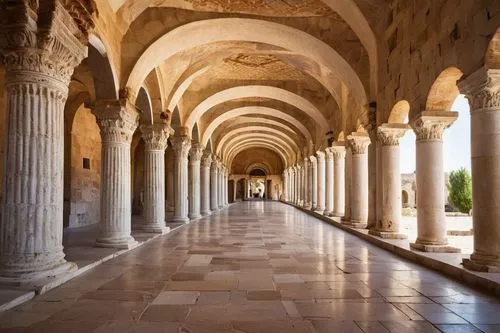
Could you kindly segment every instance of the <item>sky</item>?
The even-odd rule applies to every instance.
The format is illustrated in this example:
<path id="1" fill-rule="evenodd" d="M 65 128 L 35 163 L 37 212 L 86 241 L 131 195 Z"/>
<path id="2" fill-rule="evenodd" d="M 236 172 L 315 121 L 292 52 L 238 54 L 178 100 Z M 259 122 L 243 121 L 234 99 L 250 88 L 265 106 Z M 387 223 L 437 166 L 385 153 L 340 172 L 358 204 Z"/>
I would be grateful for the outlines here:
<path id="1" fill-rule="evenodd" d="M 459 117 L 451 127 L 445 130 L 443 141 L 444 165 L 444 171 L 448 172 L 456 170 L 462 167 L 467 168 L 470 172 L 471 166 L 470 158 L 471 154 L 470 139 L 470 118 L 469 105 L 464 95 L 459 95 L 452 106 L 451 111 L 455 111 L 459 112 Z M 413 131 L 409 130 L 400 142 L 401 166 L 401 173 L 414 173 L 416 166 L 415 136 Z"/>

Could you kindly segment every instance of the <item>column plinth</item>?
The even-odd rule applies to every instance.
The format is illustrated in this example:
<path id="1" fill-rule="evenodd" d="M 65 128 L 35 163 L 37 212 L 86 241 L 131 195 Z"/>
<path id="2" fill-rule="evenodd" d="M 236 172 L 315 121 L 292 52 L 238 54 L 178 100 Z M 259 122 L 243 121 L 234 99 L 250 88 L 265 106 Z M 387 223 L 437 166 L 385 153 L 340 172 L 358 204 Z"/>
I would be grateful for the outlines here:
<path id="1" fill-rule="evenodd" d="M 470 269 L 487 272 L 500 272 L 500 208 L 498 204 L 500 196 L 500 70 L 494 70 L 481 68 L 459 83 L 459 88 L 467 97 L 471 105 L 471 129 L 472 181 L 474 250 L 470 258 L 463 260 L 464 266 Z"/>
<path id="2" fill-rule="evenodd" d="M 326 162 L 325 171 L 325 190 L 326 196 L 325 203 L 326 201 L 324 215 L 333 216 L 334 206 L 334 167 L 333 154 L 333 150 L 330 146 L 329 148 L 325 149 Z"/>
<path id="3" fill-rule="evenodd" d="M 399 139 L 404 136 L 409 127 L 407 124 L 385 124 L 378 128 L 378 143 L 381 147 L 381 174 L 382 208 L 381 217 L 369 231 L 370 234 L 378 236 L 382 238 L 397 239 L 404 239 L 408 237 L 404 234 L 400 234 L 400 227 L 402 212 L 401 183 Z"/>
<path id="4" fill-rule="evenodd" d="M 189 210 L 188 217 L 193 220 L 201 217 L 201 200 L 200 195 L 201 191 L 200 187 L 201 183 L 201 169 L 200 171 L 201 164 L 201 160 L 203 153 L 204 148 L 201 144 L 196 144 L 191 147 L 189 154 L 189 170 L 191 177 L 190 176 L 189 193 Z"/>
<path id="5" fill-rule="evenodd" d="M 355 228 L 366 228 L 368 219 L 368 195 L 368 147 L 370 143 L 369 137 L 364 133 L 353 133 L 347 137 L 351 153 L 351 191 L 350 195 L 351 215 L 351 219 L 347 224 Z"/>
<path id="6" fill-rule="evenodd" d="M 333 164 L 334 178 L 333 182 L 334 188 L 334 193 L 333 216 L 340 217 L 344 215 L 345 201 L 345 158 L 346 154 L 345 147 L 343 143 L 333 143 L 335 144 L 331 147 L 333 156 Z"/>
<path id="7" fill-rule="evenodd" d="M 171 138 L 171 142 L 174 154 L 174 188 L 175 192 L 174 214 L 170 220 L 172 223 L 189 223 L 188 210 L 188 157 L 191 146 L 191 140 L 186 136 L 175 136 Z"/>
<path id="8" fill-rule="evenodd" d="M 212 213 L 210 209 L 210 167 L 212 163 L 212 155 L 209 153 L 204 153 L 202 158 L 201 165 L 201 202 L 200 213 L 204 216 L 209 215 Z"/>
<path id="9" fill-rule="evenodd" d="M 101 155 L 101 211 L 100 234 L 96 241 L 96 246 L 101 247 L 124 248 L 133 248 L 137 243 L 131 235 L 131 165 L 130 146 L 133 134 L 138 125 L 139 114 L 133 105 L 124 100 L 97 101 L 92 111 L 95 116 L 100 129 L 102 146 Z"/>
<path id="10" fill-rule="evenodd" d="M 167 124 L 153 124 L 151 125 L 142 125 L 140 128 L 145 145 L 144 200 L 144 221 L 136 227 L 146 232 L 166 234 L 170 229 L 165 225 L 165 149 L 167 148 L 168 138 L 174 131 Z"/>
<path id="11" fill-rule="evenodd" d="M 20 1 L 17 5 L 5 5 L 0 8 L 0 15 L 3 19 L 0 25 L 0 62 L 5 68 L 5 110 L 8 117 L 6 122 L 5 165 L 3 180 L 2 219 L 0 245 L 0 282 L 19 285 L 77 270 L 77 265 L 66 261 L 62 243 L 63 229 L 64 112 L 69 83 L 75 67 L 87 56 L 87 32 L 81 30 L 87 18 L 82 17 L 80 24 L 73 20 L 73 14 L 58 3 L 51 9 L 41 10 L 36 19 L 27 14 L 34 3 Z"/>
<path id="12" fill-rule="evenodd" d="M 411 248 L 427 252 L 460 252 L 460 250 L 447 245 L 446 232 L 446 225 L 444 207 L 445 200 L 444 195 L 444 186 L 443 145 L 442 137 L 444 130 L 450 126 L 457 118 L 458 114 L 454 112 L 424 111 L 410 123 L 416 134 L 416 168 L 417 202 L 418 204 L 417 215 L 418 234 L 416 242 L 410 244 Z"/>

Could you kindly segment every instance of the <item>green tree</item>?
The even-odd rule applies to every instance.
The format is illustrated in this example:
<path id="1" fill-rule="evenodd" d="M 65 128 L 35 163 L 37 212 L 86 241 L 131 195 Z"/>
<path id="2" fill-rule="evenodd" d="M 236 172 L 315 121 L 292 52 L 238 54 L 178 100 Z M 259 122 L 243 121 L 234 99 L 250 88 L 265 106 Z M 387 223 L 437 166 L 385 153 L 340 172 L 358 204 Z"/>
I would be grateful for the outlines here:
<path id="1" fill-rule="evenodd" d="M 447 186 L 449 193 L 449 198 L 451 202 L 460 212 L 465 213 L 469 213 L 472 208 L 472 183 L 471 176 L 468 170 L 464 168 L 460 168 L 459 170 L 451 172 L 449 179 L 449 183 Z"/>

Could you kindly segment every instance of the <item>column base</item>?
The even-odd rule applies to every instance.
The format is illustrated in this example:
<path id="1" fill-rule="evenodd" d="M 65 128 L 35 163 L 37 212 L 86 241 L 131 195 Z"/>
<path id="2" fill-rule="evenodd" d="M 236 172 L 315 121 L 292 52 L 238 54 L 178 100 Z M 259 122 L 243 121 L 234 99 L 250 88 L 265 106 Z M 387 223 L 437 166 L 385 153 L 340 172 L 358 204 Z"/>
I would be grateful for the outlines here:
<path id="1" fill-rule="evenodd" d="M 367 226 L 367 222 L 358 221 L 354 220 L 342 220 L 342 224 L 350 227 L 356 229 L 365 229 Z"/>
<path id="2" fill-rule="evenodd" d="M 310 210 L 312 207 L 312 206 L 310 202 L 305 204 L 304 209 Z"/>
<path id="3" fill-rule="evenodd" d="M 193 215 L 189 214 L 188 216 L 190 220 L 194 220 L 202 217 L 202 215 L 200 214 L 195 214 Z"/>
<path id="4" fill-rule="evenodd" d="M 134 228 L 135 229 L 148 233 L 165 234 L 169 233 L 171 228 L 164 225 L 152 225 L 142 224 L 144 225 L 139 225 Z"/>
<path id="5" fill-rule="evenodd" d="M 418 250 L 424 252 L 445 253 L 460 253 L 461 249 L 444 244 L 440 245 L 426 244 L 418 243 L 418 241 L 414 243 L 410 243 L 410 248 L 413 250 Z"/>
<path id="6" fill-rule="evenodd" d="M 333 214 L 333 216 L 338 217 L 339 217 L 343 218 L 344 214 L 344 212 L 338 212 L 334 211 Z"/>
<path id="7" fill-rule="evenodd" d="M 385 239 L 407 239 L 407 235 L 396 232 L 388 231 L 384 231 L 378 230 L 371 228 L 373 229 L 369 229 L 369 234 L 375 236 Z"/>
<path id="8" fill-rule="evenodd" d="M 324 210 L 316 208 L 317 209 L 313 211 L 316 213 L 322 215 L 325 213 L 325 210 L 323 209 Z"/>
<path id="9" fill-rule="evenodd" d="M 171 223 L 182 223 L 186 224 L 190 222 L 190 219 L 187 217 L 173 217 L 168 221 Z"/>
<path id="10" fill-rule="evenodd" d="M 135 248 L 138 244 L 138 242 L 131 236 L 127 236 L 129 237 L 118 237 L 120 238 L 112 237 L 101 237 L 97 238 L 95 245 L 97 247 L 109 248 L 126 249 L 130 249 Z"/>
<path id="11" fill-rule="evenodd" d="M 202 211 L 201 214 L 203 216 L 207 216 L 212 214 L 212 211 L 208 210 L 210 211 Z"/>
<path id="12" fill-rule="evenodd" d="M 325 216 L 330 217 L 334 216 L 332 211 L 327 211 L 325 210 L 323 214 Z"/>
<path id="13" fill-rule="evenodd" d="M 474 253 L 468 258 L 464 258 L 462 263 L 465 268 L 476 271 L 485 272 L 496 273 L 500 273 L 500 256 L 490 255 L 483 255 Z"/>
<path id="14" fill-rule="evenodd" d="M 29 284 L 32 284 L 37 281 L 49 278 L 53 278 L 76 271 L 79 267 L 74 263 L 65 261 L 60 264 L 54 267 L 47 269 L 39 271 L 29 271 L 11 270 L 5 269 L 0 271 L 0 285 L 4 285 L 17 287 Z"/>

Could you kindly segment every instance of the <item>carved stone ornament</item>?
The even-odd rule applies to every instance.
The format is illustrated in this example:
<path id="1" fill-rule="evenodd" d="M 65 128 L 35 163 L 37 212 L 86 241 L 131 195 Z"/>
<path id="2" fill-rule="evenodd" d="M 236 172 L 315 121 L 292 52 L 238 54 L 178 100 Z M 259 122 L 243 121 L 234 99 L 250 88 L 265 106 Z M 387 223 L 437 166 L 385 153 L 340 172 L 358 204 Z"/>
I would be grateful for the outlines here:
<path id="1" fill-rule="evenodd" d="M 204 153 L 201 160 L 201 166 L 204 168 L 209 168 L 211 166 L 212 162 L 212 154 L 208 152 L 204 152 Z"/>
<path id="2" fill-rule="evenodd" d="M 334 160 L 338 160 L 345 159 L 346 153 L 345 143 L 333 143 L 335 144 L 331 147 L 330 148 L 332 151 L 333 156 Z"/>
<path id="3" fill-rule="evenodd" d="M 0 7 L 0 16 L 2 20 L 0 24 L 0 62 L 5 65 L 7 72 L 6 79 L 7 85 L 22 82 L 30 82 L 55 86 L 61 90 L 66 91 L 75 67 L 87 56 L 87 32 L 93 24 L 89 14 L 92 9 L 88 9 L 78 0 L 66 0 L 64 1 L 46 1 L 41 7 L 37 1 L 12 1 Z"/>
<path id="4" fill-rule="evenodd" d="M 174 156 L 178 158 L 187 159 L 188 157 L 191 146 L 191 141 L 188 137 L 184 136 L 174 136 L 170 138 L 171 142 L 171 143 L 174 154 Z"/>
<path id="5" fill-rule="evenodd" d="M 316 157 L 311 155 L 309 158 L 310 159 L 311 165 L 314 165 L 312 166 L 316 165 L 317 161 L 317 158 Z"/>
<path id="6" fill-rule="evenodd" d="M 383 124 L 378 128 L 377 133 L 377 138 L 380 143 L 385 146 L 399 146 L 400 140 L 405 134 L 409 128 L 409 126 L 405 124 Z"/>
<path id="7" fill-rule="evenodd" d="M 329 147 L 325 149 L 325 152 L 326 160 L 331 161 L 333 160 L 333 149 L 330 147 Z"/>
<path id="8" fill-rule="evenodd" d="M 458 116 L 458 112 L 444 111 L 423 111 L 417 118 L 411 121 L 411 125 L 416 135 L 416 141 L 442 141 L 442 137 L 445 129 L 449 127 L 456 120 Z"/>
<path id="9" fill-rule="evenodd" d="M 217 172 L 218 168 L 219 170 L 220 163 L 219 159 L 216 155 L 212 155 L 212 161 L 211 168 L 211 172 Z"/>
<path id="10" fill-rule="evenodd" d="M 204 147 L 200 144 L 199 143 L 192 145 L 192 146 L 189 152 L 190 161 L 200 161 L 202 157 L 204 152 Z"/>
<path id="11" fill-rule="evenodd" d="M 368 146 L 370 145 L 371 141 L 368 135 L 364 133 L 353 132 L 352 134 L 347 137 L 347 141 L 353 155 L 364 154 L 366 154 L 368 150 Z"/>
<path id="12" fill-rule="evenodd" d="M 141 125 L 140 128 L 145 145 L 145 150 L 158 150 L 163 151 L 167 148 L 169 135 L 172 135 L 173 131 L 170 127 L 163 124 L 149 124 L 147 125 Z"/>
<path id="13" fill-rule="evenodd" d="M 466 77 L 466 78 L 459 81 L 458 85 L 461 92 L 465 94 L 471 105 L 471 112 L 498 111 L 500 110 L 500 69 L 488 69 L 481 67 L 480 69 Z"/>
<path id="14" fill-rule="evenodd" d="M 92 108 L 92 113 L 95 115 L 97 123 L 100 129 L 101 137 L 103 143 L 109 142 L 122 143 L 129 143 L 132 141 L 132 137 L 139 123 L 139 114 L 134 106 L 130 104 L 127 100 L 98 100 Z"/>

